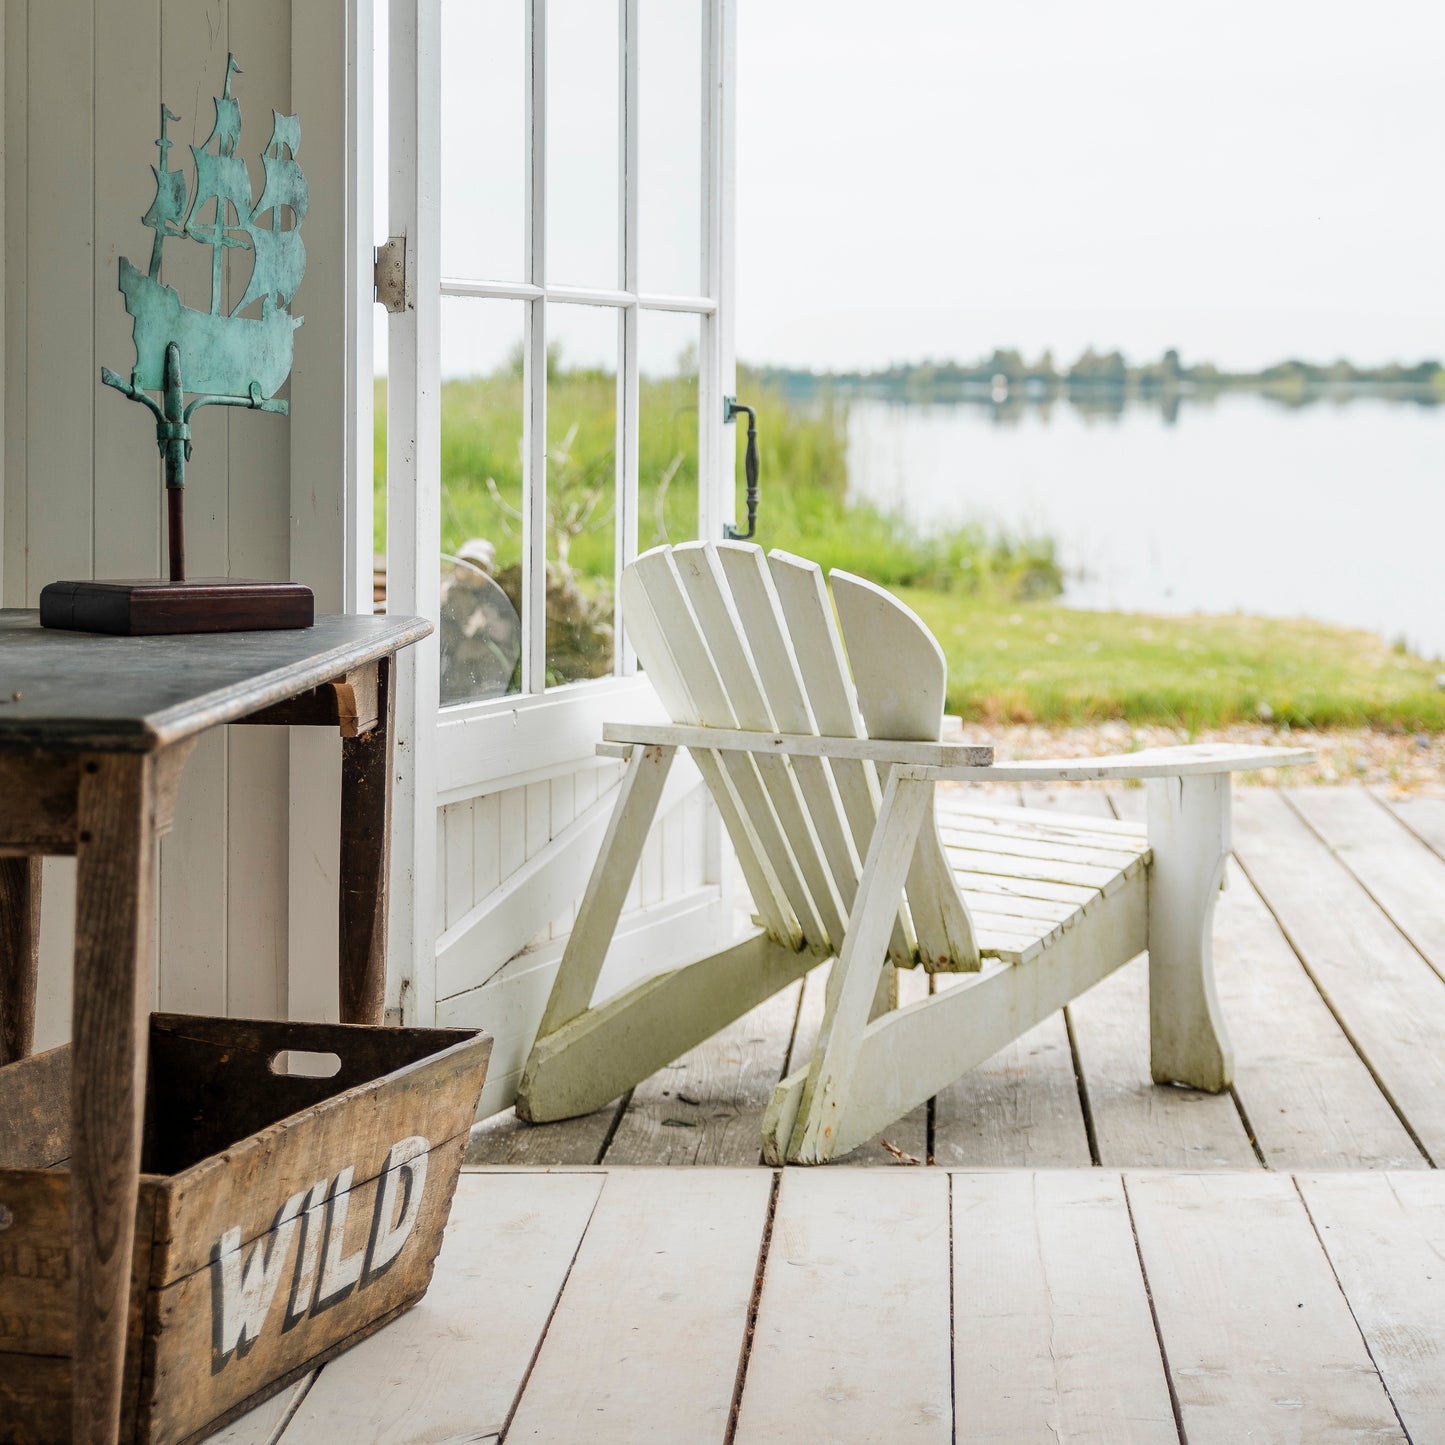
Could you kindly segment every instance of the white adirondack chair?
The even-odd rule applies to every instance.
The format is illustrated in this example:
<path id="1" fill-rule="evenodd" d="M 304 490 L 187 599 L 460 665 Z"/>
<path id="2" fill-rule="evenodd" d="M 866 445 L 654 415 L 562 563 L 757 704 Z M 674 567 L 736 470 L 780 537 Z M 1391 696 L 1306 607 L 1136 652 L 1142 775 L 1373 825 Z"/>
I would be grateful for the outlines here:
<path id="1" fill-rule="evenodd" d="M 617 803 L 520 1084 L 518 1115 L 539 1123 L 595 1110 L 824 960 L 834 956 L 823 1023 L 811 1063 L 779 1084 L 763 1124 L 763 1154 L 771 1162 L 819 1163 L 853 1149 L 1142 951 L 1149 949 L 1152 1077 L 1217 1092 L 1230 1084 L 1232 1061 L 1211 978 L 1211 917 L 1228 853 L 1230 772 L 1309 760 L 1305 749 L 1185 746 L 1099 759 L 993 764 L 991 749 L 940 743 L 946 664 L 935 638 L 913 611 L 874 584 L 834 570 L 831 603 L 816 564 L 745 543 L 657 547 L 625 570 L 621 588 L 627 630 L 673 724 L 607 726 L 602 751 L 628 760 Z M 679 746 L 690 751 L 727 827 L 759 915 L 757 930 L 726 949 L 648 980 L 595 1008 L 590 999 L 672 760 Z M 934 790 L 939 781 L 1148 779 L 1148 828 L 970 802 L 964 789 Z M 894 1007 L 895 965 L 974 976 L 904 1009 Z"/>

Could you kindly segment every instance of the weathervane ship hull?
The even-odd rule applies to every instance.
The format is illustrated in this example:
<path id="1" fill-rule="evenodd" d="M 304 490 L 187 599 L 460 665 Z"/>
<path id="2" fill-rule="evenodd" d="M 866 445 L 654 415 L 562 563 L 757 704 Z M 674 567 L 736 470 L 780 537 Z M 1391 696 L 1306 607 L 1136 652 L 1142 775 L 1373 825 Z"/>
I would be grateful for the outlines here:
<path id="1" fill-rule="evenodd" d="M 150 391 L 163 388 L 166 346 L 175 341 L 184 360 L 187 391 L 222 394 L 235 391 L 235 357 L 244 354 L 255 372 L 246 378 L 247 387 L 254 382 L 263 398 L 271 398 L 287 379 L 292 365 L 294 332 L 303 320 L 275 307 L 269 297 L 263 299 L 259 318 L 207 313 L 184 305 L 177 291 L 152 278 L 124 258 L 119 259 L 119 286 L 132 319 L 136 359 L 133 383 Z"/>

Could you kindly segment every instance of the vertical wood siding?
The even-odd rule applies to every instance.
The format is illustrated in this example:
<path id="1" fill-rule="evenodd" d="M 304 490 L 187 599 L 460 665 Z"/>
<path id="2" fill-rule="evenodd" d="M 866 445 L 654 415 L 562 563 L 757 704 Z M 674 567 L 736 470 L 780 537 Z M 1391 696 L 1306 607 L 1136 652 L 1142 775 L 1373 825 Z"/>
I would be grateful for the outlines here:
<path id="1" fill-rule="evenodd" d="M 578 817 L 615 790 L 621 777 L 621 766 L 590 767 L 541 782 L 485 794 L 439 808 L 437 818 L 437 883 L 435 925 L 438 936 L 455 925 L 558 837 Z M 659 818 L 648 841 L 626 904 L 625 913 L 673 899 L 717 883 L 706 867 L 707 802 L 699 786 Z M 537 919 L 538 931 L 532 945 L 567 937 L 575 918 L 580 894 L 552 919 Z"/>

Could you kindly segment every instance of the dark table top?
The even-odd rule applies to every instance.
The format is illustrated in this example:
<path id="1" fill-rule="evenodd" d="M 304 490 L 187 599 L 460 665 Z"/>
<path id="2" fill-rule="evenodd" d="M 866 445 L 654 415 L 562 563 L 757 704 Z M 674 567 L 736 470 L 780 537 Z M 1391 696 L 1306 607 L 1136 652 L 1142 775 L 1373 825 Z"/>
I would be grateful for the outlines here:
<path id="1" fill-rule="evenodd" d="M 0 750 L 47 749 L 138 752 L 158 748 L 294 696 L 426 636 L 432 626 L 421 618 L 359 615 L 319 617 L 309 629 L 136 637 L 120 637 L 40 628 L 36 611 L 0 608 Z"/>

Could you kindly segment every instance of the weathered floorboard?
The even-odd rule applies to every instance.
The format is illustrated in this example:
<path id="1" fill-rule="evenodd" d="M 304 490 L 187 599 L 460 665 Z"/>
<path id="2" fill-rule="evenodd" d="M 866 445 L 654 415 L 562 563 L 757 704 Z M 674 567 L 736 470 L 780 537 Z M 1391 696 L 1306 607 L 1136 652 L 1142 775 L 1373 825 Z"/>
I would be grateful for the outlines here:
<path id="1" fill-rule="evenodd" d="M 948 1176 L 942 1170 L 786 1170 L 782 1178 L 735 1438 L 738 1445 L 793 1445 L 799 1441 L 949 1442 L 953 1439 L 951 1399 Z"/>
<path id="2" fill-rule="evenodd" d="M 277 1445 L 313 1445 L 333 1441 L 353 1445 L 420 1445 L 449 1440 L 476 1440 L 501 1431 L 517 1397 L 605 1182 L 601 1174 L 536 1175 L 496 1173 L 461 1177 L 432 1284 L 424 1300 L 393 1323 L 323 1368 Z"/>
<path id="3" fill-rule="evenodd" d="M 312 1371 L 214 1435 L 207 1437 L 208 1445 L 279 1445 L 282 1430 L 316 1378 Z"/>
<path id="4" fill-rule="evenodd" d="M 605 1153 L 607 1165 L 748 1165 L 760 1162 L 762 1114 L 784 1069 L 788 1039 L 797 1014 L 800 985 L 795 982 L 635 1087 L 622 1121 Z"/>
<path id="5" fill-rule="evenodd" d="M 1077 999 L 1067 1008 L 1100 1164 L 1112 1167 L 1212 1168 L 1252 1166 L 1256 1159 L 1231 1096 L 1154 1084 L 1151 1078 L 1147 962 L 1142 955 Z M 1086 816 L 1112 817 L 1107 796 L 1101 790 L 1059 790 L 1049 805 Z M 1132 790 L 1142 804 L 1143 790 Z"/>
<path id="6" fill-rule="evenodd" d="M 1445 978 L 1445 859 L 1438 857 L 1363 789 L 1314 787 L 1289 789 L 1282 794 L 1441 976 Z"/>
<path id="7" fill-rule="evenodd" d="M 1369 791 L 1381 802 L 1413 833 L 1439 856 L 1445 859 L 1445 797 L 1433 796 L 1410 796 L 1398 798 L 1392 796 L 1390 790 L 1376 787 Z"/>
<path id="8" fill-rule="evenodd" d="M 587 1441 L 591 1445 L 630 1445 L 638 1440 L 721 1442 L 725 1435 L 772 1190 L 772 1174 L 761 1170 L 640 1170 L 611 1171 L 507 1435 L 510 1441 Z"/>
<path id="9" fill-rule="evenodd" d="M 1326 999 L 1435 1163 L 1445 1160 L 1445 1049 L 1441 1048 L 1445 984 L 1345 868 L 1278 795 L 1263 789 L 1246 789 L 1235 800 L 1235 852 Z"/>
<path id="10" fill-rule="evenodd" d="M 541 1126 L 527 1124 L 517 1119 L 514 1109 L 509 1109 L 482 1122 L 472 1131 L 463 1167 L 500 1166 L 524 1167 L 545 1166 L 584 1166 L 597 1164 L 627 1100 L 626 1095 L 594 1113 Z"/>
<path id="11" fill-rule="evenodd" d="M 955 1302 L 954 1317 L 956 1440 L 1001 1445 L 1125 1445 L 1177 1445 L 1178 1438 L 1167 1385 L 1119 1175 L 1100 1171 L 952 1175 Z"/>
<path id="12" fill-rule="evenodd" d="M 1366 1174 L 1302 1176 L 1296 1180 L 1343 1291 L 1403 1423 L 1415 1442 L 1445 1440 L 1445 1370 L 1441 1370 L 1441 1343 L 1445 1338 L 1445 1181 L 1438 1172 L 1408 1175 Z"/>
<path id="13" fill-rule="evenodd" d="M 933 1155 L 939 1165 L 978 1167 L 1088 1168 L 1091 1158 L 1064 1014 L 1060 1010 L 941 1092 L 934 1099 Z M 935 987 L 948 987 L 955 981 L 947 975 L 938 975 Z"/>
<path id="14" fill-rule="evenodd" d="M 1406 1442 L 1333 1273 L 1291 1179 L 1258 1171 L 1254 1173 L 1126 1176 L 1126 1192 L 1185 1436 L 1192 1445 L 1237 1445 L 1241 1441 L 1301 1442 L 1365 1440 Z"/>

